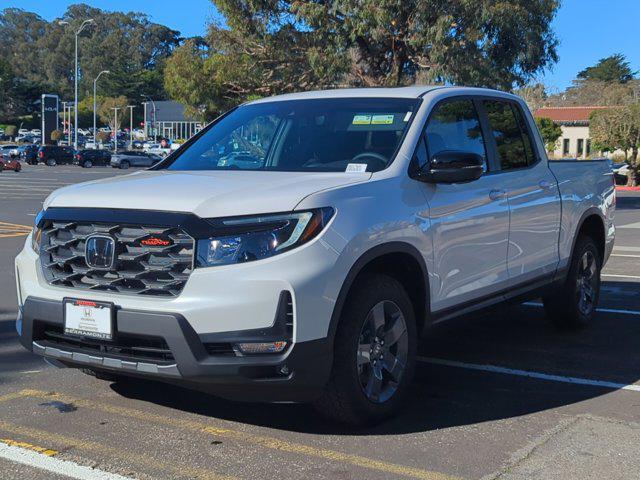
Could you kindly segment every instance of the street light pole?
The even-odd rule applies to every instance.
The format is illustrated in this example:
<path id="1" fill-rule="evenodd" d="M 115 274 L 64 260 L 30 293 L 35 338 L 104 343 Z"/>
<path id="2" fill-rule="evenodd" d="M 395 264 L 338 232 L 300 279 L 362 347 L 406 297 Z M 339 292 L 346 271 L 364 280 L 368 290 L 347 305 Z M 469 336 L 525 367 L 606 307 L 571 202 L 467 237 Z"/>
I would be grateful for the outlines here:
<path id="1" fill-rule="evenodd" d="M 114 110 L 114 154 L 117 154 L 118 142 L 118 132 L 117 111 L 122 108 L 120 107 L 113 107 L 110 109 Z"/>
<path id="2" fill-rule="evenodd" d="M 147 127 L 148 129 L 147 120 L 147 106 L 148 102 L 144 101 L 146 102 L 142 102 L 143 108 L 143 120 L 144 128 L 143 133 L 144 133 L 143 137 L 145 142 L 147 141 Z"/>
<path id="3" fill-rule="evenodd" d="M 128 105 L 127 108 L 129 108 L 130 112 L 130 139 L 129 150 L 133 150 L 133 109 L 136 107 L 132 105 Z"/>
<path id="4" fill-rule="evenodd" d="M 154 138 L 153 139 L 154 143 L 156 140 L 156 123 L 157 119 L 156 114 L 156 107 L 155 103 L 151 97 L 147 95 L 143 94 L 141 94 L 142 97 L 147 98 L 152 103 L 153 121 L 153 129 L 152 133 Z M 145 121 L 146 123 L 146 119 L 145 117 Z"/>
<path id="5" fill-rule="evenodd" d="M 61 102 L 63 105 L 63 123 L 62 121 L 63 127 L 63 132 L 62 130 L 63 136 L 63 141 L 64 139 L 64 134 L 66 130 L 66 108 L 67 102 L 63 101 Z"/>
<path id="6" fill-rule="evenodd" d="M 78 55 L 78 37 L 85 27 L 90 24 L 95 23 L 94 19 L 88 19 L 83 21 L 79 29 L 75 33 L 75 59 L 74 82 L 74 147 L 77 151 L 78 145 L 78 131 L 77 127 L 78 121 Z M 62 25 L 67 25 L 70 23 L 65 21 L 60 21 L 59 24 Z"/>
<path id="7" fill-rule="evenodd" d="M 93 85 L 93 131 L 94 145 L 94 149 L 97 149 L 96 126 L 96 94 L 97 82 L 101 75 L 110 73 L 110 70 L 102 70 L 97 76 L 94 80 Z"/>

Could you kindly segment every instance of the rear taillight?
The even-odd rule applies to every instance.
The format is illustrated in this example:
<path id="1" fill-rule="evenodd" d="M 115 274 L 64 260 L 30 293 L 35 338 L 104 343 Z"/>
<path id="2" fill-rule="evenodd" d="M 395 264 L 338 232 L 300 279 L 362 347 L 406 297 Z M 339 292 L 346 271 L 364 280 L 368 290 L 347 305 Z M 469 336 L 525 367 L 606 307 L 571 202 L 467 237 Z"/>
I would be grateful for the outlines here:
<path id="1" fill-rule="evenodd" d="M 40 151 L 39 153 L 38 151 L 38 157 L 40 158 L 44 158 L 44 152 Z"/>

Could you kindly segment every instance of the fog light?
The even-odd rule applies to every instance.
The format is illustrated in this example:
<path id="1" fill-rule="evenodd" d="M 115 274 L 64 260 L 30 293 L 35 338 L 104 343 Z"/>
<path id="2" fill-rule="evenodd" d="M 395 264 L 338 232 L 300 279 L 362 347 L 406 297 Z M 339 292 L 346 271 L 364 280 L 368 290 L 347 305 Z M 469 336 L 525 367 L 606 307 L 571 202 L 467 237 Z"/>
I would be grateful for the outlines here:
<path id="1" fill-rule="evenodd" d="M 282 352 L 287 346 L 287 341 L 279 341 L 275 342 L 247 343 L 239 343 L 235 345 L 241 353 L 246 354 L 278 353 Z"/>

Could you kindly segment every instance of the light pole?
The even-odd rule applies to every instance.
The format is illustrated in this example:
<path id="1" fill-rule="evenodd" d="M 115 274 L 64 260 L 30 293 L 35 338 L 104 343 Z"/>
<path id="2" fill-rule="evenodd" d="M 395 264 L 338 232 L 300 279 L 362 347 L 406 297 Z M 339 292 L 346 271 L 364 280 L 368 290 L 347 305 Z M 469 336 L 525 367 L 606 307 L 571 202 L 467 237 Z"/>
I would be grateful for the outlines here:
<path id="1" fill-rule="evenodd" d="M 144 101 L 146 102 L 142 102 L 143 108 L 143 123 L 144 127 L 143 134 L 143 138 L 146 143 L 147 139 L 147 106 L 148 102 Z"/>
<path id="2" fill-rule="evenodd" d="M 140 95 L 145 98 L 146 98 L 152 103 L 153 113 L 153 140 L 155 143 L 156 139 L 156 134 L 155 129 L 157 128 L 156 125 L 156 119 L 157 121 L 156 114 L 156 107 L 155 103 L 151 97 L 147 95 L 143 94 Z M 146 129 L 146 117 L 145 119 L 145 131 Z"/>
<path id="3" fill-rule="evenodd" d="M 78 131 L 77 127 L 78 121 L 78 51 L 78 37 L 79 35 L 87 25 L 95 23 L 94 19 L 88 19 L 83 21 L 79 29 L 75 33 L 75 59 L 74 82 L 74 149 L 78 149 Z M 67 25 L 70 23 L 65 21 L 60 21 L 59 24 L 62 25 Z"/>
<path id="4" fill-rule="evenodd" d="M 130 111 L 130 139 L 129 150 L 133 150 L 133 109 L 136 107 L 132 105 L 128 105 L 127 107 Z"/>
<path id="5" fill-rule="evenodd" d="M 96 94 L 97 82 L 101 75 L 111 73 L 107 70 L 102 70 L 97 76 L 94 80 L 93 85 L 93 131 L 94 145 L 94 149 L 97 149 L 96 126 Z"/>
<path id="6" fill-rule="evenodd" d="M 64 101 L 60 103 L 64 104 L 63 105 L 63 141 L 64 139 L 64 135 L 67 128 L 66 123 L 66 115 L 67 103 L 69 102 Z"/>
<path id="7" fill-rule="evenodd" d="M 114 110 L 114 154 L 117 154 L 118 142 L 118 132 L 117 111 L 123 108 L 119 107 L 113 107 L 110 109 Z"/>

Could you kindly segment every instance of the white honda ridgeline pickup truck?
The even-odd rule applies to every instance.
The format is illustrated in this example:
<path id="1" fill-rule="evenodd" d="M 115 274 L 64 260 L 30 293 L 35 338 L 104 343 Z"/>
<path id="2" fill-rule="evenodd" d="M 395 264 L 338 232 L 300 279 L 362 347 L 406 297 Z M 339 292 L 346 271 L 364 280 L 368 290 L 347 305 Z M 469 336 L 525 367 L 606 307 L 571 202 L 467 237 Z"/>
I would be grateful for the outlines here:
<path id="1" fill-rule="evenodd" d="M 564 328 L 586 324 L 592 319 L 598 301 L 601 269 L 613 248 L 615 196 L 613 175 L 604 161 L 548 161 L 542 141 L 525 103 L 516 96 L 486 89 L 447 87 L 409 87 L 393 89 L 351 89 L 291 94 L 249 102 L 224 114 L 160 164 L 146 171 L 61 188 L 50 195 L 16 263 L 19 314 L 17 326 L 23 346 L 57 365 L 80 368 L 101 378 L 146 377 L 214 393 L 227 398 L 270 401 L 312 401 L 327 416 L 349 424 L 371 423 L 398 409 L 413 378 L 418 337 L 430 324 L 504 302 L 543 298 L 548 315 Z"/>

